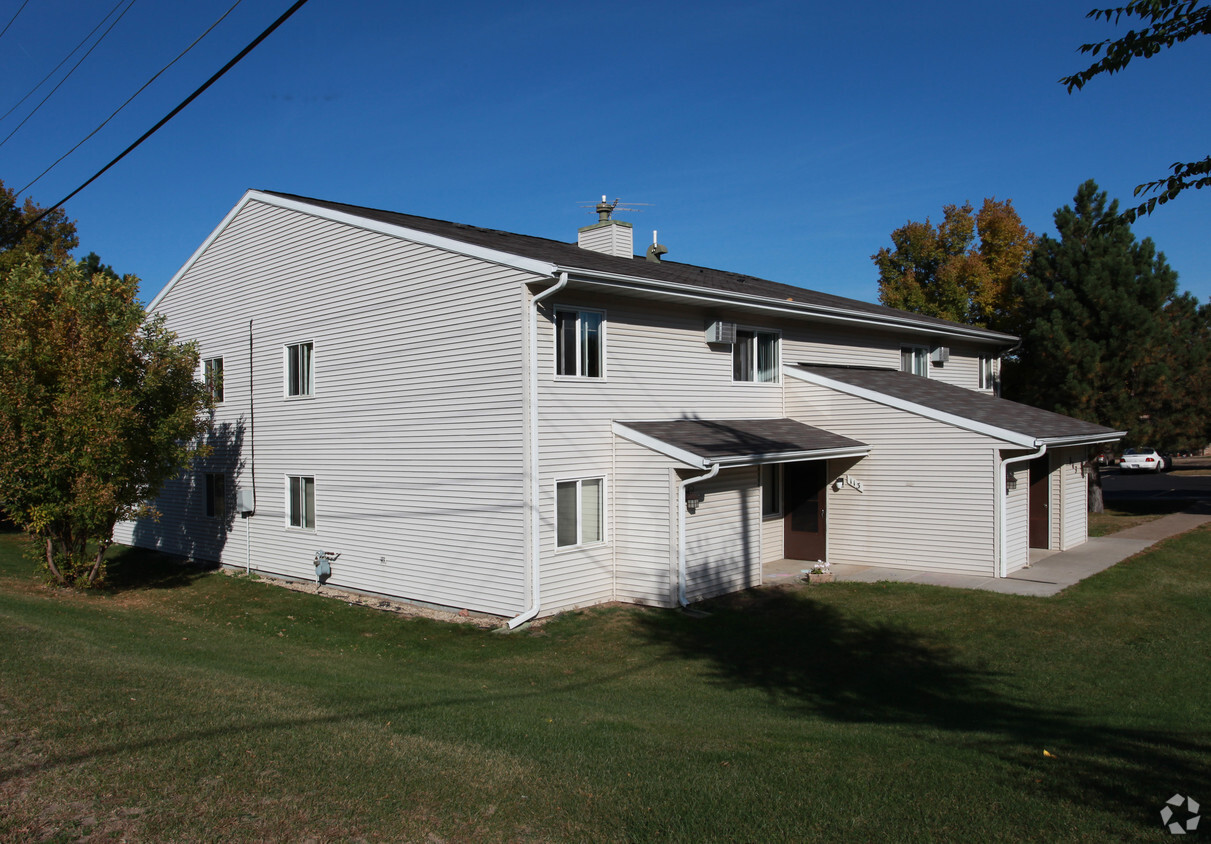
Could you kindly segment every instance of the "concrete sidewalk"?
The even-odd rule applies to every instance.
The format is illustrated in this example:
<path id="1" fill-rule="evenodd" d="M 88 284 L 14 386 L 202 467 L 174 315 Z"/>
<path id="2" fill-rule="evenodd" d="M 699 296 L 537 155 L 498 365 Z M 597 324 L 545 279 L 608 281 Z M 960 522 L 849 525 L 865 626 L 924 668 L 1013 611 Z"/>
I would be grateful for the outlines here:
<path id="1" fill-rule="evenodd" d="M 896 568 L 849 565 L 835 565 L 830 568 L 836 581 L 870 582 L 892 581 L 984 590 L 994 592 L 1038 596 L 1053 595 L 1085 578 L 1102 571 L 1166 538 L 1186 532 L 1211 521 L 1211 506 L 1201 501 L 1185 512 L 1169 515 L 1109 536 L 1092 538 L 1082 545 L 1065 552 L 1031 550 L 1031 566 L 1003 578 L 922 572 Z M 785 560 L 766 567 L 763 578 L 766 584 L 785 582 L 798 576 L 810 564 Z"/>

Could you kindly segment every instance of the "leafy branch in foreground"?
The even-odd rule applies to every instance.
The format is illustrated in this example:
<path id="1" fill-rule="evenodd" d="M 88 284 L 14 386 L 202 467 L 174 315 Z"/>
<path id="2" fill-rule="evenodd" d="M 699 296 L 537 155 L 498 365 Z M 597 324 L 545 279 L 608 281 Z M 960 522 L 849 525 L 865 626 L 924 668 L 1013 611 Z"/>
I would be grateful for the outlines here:
<path id="1" fill-rule="evenodd" d="M 1211 7 L 1202 5 L 1202 0 L 1137 0 L 1121 7 L 1091 10 L 1086 17 L 1117 25 L 1123 17 L 1139 19 L 1145 25 L 1140 31 L 1130 30 L 1121 38 L 1083 44 L 1079 52 L 1101 58 L 1084 70 L 1060 80 L 1069 92 L 1082 89 L 1087 82 L 1101 74 L 1112 74 L 1122 70 L 1135 58 L 1146 59 L 1198 35 L 1211 34 Z M 1156 206 L 1165 204 L 1187 189 L 1202 189 L 1211 183 L 1211 155 L 1201 161 L 1177 162 L 1171 165 L 1172 175 L 1138 185 L 1133 192 L 1137 196 L 1157 193 L 1136 207 L 1124 211 L 1121 216 L 1129 223 L 1141 215 L 1151 214 Z"/>

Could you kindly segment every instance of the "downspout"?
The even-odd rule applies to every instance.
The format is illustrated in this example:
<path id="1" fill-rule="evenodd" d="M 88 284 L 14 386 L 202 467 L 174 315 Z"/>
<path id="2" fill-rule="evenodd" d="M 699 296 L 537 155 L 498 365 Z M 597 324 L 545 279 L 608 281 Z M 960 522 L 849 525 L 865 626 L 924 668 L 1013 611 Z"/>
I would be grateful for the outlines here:
<path id="1" fill-rule="evenodd" d="M 683 607 L 689 606 L 686 592 L 687 571 L 686 548 L 686 529 L 687 513 L 685 507 L 685 489 L 689 486 L 715 477 L 720 470 L 720 464 L 716 463 L 705 474 L 683 480 L 678 483 L 678 498 L 677 503 L 679 516 L 678 555 L 678 596 L 679 604 Z"/>
<path id="2" fill-rule="evenodd" d="M 1044 455 L 1047 450 L 1047 444 L 1042 444 L 1037 452 L 1021 456 L 1003 459 L 1001 463 L 1001 472 L 1000 485 L 998 491 L 1001 503 L 1000 512 L 1000 556 L 998 577 L 1008 577 L 1007 564 L 1008 549 L 1007 534 L 1007 528 L 1008 492 L 1007 488 L 1008 478 L 1008 464 L 1032 460 Z"/>
<path id="3" fill-rule="evenodd" d="M 568 284 L 568 272 L 559 272 L 559 279 L 555 285 L 533 296 L 527 310 L 529 353 L 528 379 L 525 418 L 528 426 L 529 448 L 527 471 L 530 485 L 529 504 L 529 524 L 530 532 L 528 561 L 530 580 L 530 603 L 526 610 L 508 622 L 508 629 L 514 629 L 535 617 L 540 610 L 540 525 L 539 502 L 541 491 L 539 475 L 539 443 L 537 414 L 539 386 L 538 329 L 538 307 L 541 302 L 563 289 Z"/>

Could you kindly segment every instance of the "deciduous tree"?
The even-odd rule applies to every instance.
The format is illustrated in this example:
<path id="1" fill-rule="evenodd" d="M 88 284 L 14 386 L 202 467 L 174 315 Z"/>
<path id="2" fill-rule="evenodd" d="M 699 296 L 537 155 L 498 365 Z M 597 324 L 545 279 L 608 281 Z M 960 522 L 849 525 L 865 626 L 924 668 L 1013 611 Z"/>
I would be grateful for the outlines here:
<path id="1" fill-rule="evenodd" d="M 104 272 L 89 273 L 71 260 L 48 266 L 26 253 L 23 262 L 0 272 L 0 440 L 0 502 L 10 518 L 37 539 L 51 578 L 62 584 L 98 584 L 104 577 L 104 554 L 117 521 L 133 517 L 146 500 L 191 457 L 191 444 L 205 428 L 209 393 L 195 377 L 199 356 L 192 344 L 180 344 L 159 318 L 148 321 L 136 298 L 137 278 Z"/>
<path id="2" fill-rule="evenodd" d="M 1092 9 L 1086 17 L 1118 24 L 1123 17 L 1139 19 L 1145 26 L 1139 30 L 1130 30 L 1121 38 L 1083 44 L 1079 50 L 1083 53 L 1101 57 L 1086 69 L 1060 80 L 1070 93 L 1081 88 L 1099 74 L 1112 74 L 1124 69 L 1135 58 L 1149 59 L 1161 51 L 1200 35 L 1211 34 L 1211 7 L 1204 6 L 1201 0 L 1137 0 L 1121 7 Z M 1211 185 L 1211 155 L 1200 161 L 1178 162 L 1171 165 L 1171 175 L 1139 185 L 1133 190 L 1136 196 L 1156 194 L 1140 205 L 1124 212 L 1123 217 L 1129 222 L 1142 214 L 1150 214 L 1157 204 L 1164 204 L 1187 189 L 1198 189 Z"/>
<path id="3" fill-rule="evenodd" d="M 882 248 L 872 258 L 879 270 L 879 300 L 888 306 L 1005 331 L 1014 328 L 1016 307 L 1012 292 L 1014 281 L 1021 277 L 1036 238 L 1022 223 L 1010 200 L 1000 201 L 989 198 L 976 213 L 971 204 L 945 206 L 942 221 L 935 227 L 928 218 L 923 223 L 911 221 L 890 234 L 894 249 Z"/>

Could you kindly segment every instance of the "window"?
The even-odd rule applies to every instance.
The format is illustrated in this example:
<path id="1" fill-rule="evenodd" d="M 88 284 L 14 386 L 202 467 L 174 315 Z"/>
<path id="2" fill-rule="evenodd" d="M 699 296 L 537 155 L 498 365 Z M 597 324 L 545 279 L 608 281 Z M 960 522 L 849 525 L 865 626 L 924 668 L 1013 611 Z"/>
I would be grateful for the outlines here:
<path id="1" fill-rule="evenodd" d="M 205 473 L 205 515 L 209 518 L 224 519 L 226 512 L 225 475 L 221 473 Z"/>
<path id="2" fill-rule="evenodd" d="M 927 347 L 915 346 L 906 346 L 901 348 L 901 371 L 920 376 L 928 377 L 928 365 L 929 351 Z"/>
<path id="3" fill-rule="evenodd" d="M 733 381 L 739 381 L 772 383 L 777 381 L 778 355 L 778 333 L 747 330 L 737 330 L 736 341 L 733 345 Z"/>
<path id="4" fill-rule="evenodd" d="M 594 478 L 556 482 L 556 513 L 557 547 L 571 547 L 604 541 L 604 478 Z"/>
<path id="5" fill-rule="evenodd" d="M 315 481 L 313 477 L 299 476 L 289 476 L 288 481 L 288 500 L 287 513 L 289 526 L 299 528 L 311 530 L 315 528 Z"/>
<path id="6" fill-rule="evenodd" d="M 603 377 L 604 314 L 596 311 L 569 310 L 557 309 L 555 314 L 556 334 L 556 375 L 561 376 L 599 378 Z"/>
<path id="7" fill-rule="evenodd" d="M 204 360 L 203 367 L 204 383 L 214 402 L 220 404 L 223 400 L 223 359 L 219 357 Z"/>
<path id="8" fill-rule="evenodd" d="M 996 385 L 995 362 L 993 358 L 989 357 L 979 357 L 979 389 L 986 390 L 996 390 Z"/>
<path id="9" fill-rule="evenodd" d="M 782 514 L 781 492 L 782 488 L 782 464 L 765 464 L 760 467 L 760 478 L 762 494 L 762 516 L 778 516 Z"/>
<path id="10" fill-rule="evenodd" d="M 286 395 L 291 396 L 311 396 L 313 392 L 313 344 L 309 342 L 286 346 Z"/>

